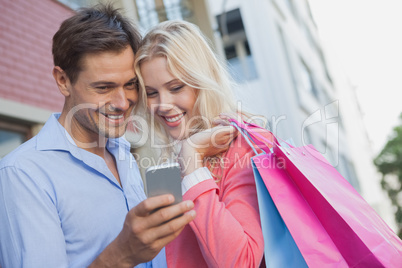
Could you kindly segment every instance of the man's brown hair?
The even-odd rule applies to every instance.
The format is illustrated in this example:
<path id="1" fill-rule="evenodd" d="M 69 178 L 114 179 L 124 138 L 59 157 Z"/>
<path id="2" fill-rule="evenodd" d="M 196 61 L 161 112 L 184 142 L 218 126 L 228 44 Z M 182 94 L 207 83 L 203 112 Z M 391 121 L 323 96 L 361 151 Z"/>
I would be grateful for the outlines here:
<path id="1" fill-rule="evenodd" d="M 81 9 L 74 15 L 63 22 L 53 38 L 52 50 L 54 65 L 63 69 L 73 85 L 76 82 L 79 72 L 82 71 L 81 60 L 86 54 L 110 51 L 120 52 L 130 45 L 134 53 L 138 51 L 141 36 L 135 26 L 126 18 L 121 15 L 118 9 L 114 9 L 111 5 L 98 5 L 94 7 Z"/>

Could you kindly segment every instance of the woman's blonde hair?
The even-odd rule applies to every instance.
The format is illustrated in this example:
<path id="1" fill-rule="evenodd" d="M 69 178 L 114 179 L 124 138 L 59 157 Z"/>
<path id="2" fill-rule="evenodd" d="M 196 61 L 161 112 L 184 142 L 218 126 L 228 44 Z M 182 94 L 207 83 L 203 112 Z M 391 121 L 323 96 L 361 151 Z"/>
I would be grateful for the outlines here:
<path id="1" fill-rule="evenodd" d="M 191 23 L 183 21 L 167 21 L 161 23 L 154 28 L 144 37 L 136 54 L 135 69 L 139 84 L 139 102 L 136 108 L 136 112 L 142 111 L 146 111 L 147 99 L 140 68 L 142 63 L 150 60 L 156 57 L 166 57 L 168 71 L 175 77 L 187 85 L 195 89 L 197 98 L 193 109 L 193 113 L 196 117 L 191 128 L 193 134 L 206 129 L 211 128 L 213 120 L 223 112 L 236 112 L 236 107 L 232 93 L 232 83 L 227 72 L 224 64 L 220 62 L 198 27 Z M 164 143 L 169 142 L 168 137 L 163 128 L 156 120 L 151 120 L 150 112 L 145 112 L 149 123 L 153 125 L 158 136 Z M 171 153 L 174 148 L 167 148 L 165 153 Z"/>

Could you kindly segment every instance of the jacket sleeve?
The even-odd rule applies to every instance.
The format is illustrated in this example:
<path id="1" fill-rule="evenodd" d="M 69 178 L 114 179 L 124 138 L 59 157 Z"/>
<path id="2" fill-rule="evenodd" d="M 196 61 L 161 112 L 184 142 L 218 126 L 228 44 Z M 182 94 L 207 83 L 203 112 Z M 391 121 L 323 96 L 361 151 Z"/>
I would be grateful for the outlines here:
<path id="1" fill-rule="evenodd" d="M 45 185 L 40 185 L 23 170 L 13 167 L 5 167 L 0 170 L 0 267 L 67 267 L 68 263 L 64 238 L 59 217 L 55 205 L 44 189 Z"/>
<path id="2" fill-rule="evenodd" d="M 263 256 L 264 245 L 260 221 L 255 182 L 250 159 L 251 154 L 242 152 L 236 152 L 224 160 L 228 160 L 229 164 L 225 165 L 222 177 L 218 187 L 216 182 L 211 179 L 204 181 L 189 189 L 182 198 L 189 200 L 193 200 L 197 214 L 196 219 L 189 224 L 196 236 L 199 246 L 206 261 L 209 267 L 216 267 L 220 266 L 229 267 L 259 267 Z"/>

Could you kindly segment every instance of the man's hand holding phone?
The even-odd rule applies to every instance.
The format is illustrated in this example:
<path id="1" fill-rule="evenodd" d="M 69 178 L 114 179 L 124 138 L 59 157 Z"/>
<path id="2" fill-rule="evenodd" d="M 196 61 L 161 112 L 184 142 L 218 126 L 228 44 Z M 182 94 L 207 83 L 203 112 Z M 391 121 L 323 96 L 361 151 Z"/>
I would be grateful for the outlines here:
<path id="1" fill-rule="evenodd" d="M 157 168 L 158 172 L 153 183 L 147 183 L 148 189 L 148 197 L 152 191 L 155 195 L 150 197 L 139 204 L 128 212 L 122 230 L 117 237 L 98 257 L 93 264 L 93 267 L 132 267 L 144 262 L 152 260 L 160 251 L 164 247 L 178 236 L 185 226 L 195 218 L 196 214 L 193 209 L 194 204 L 191 200 L 181 201 L 181 179 L 179 170 L 179 183 L 177 184 L 177 179 L 174 174 L 176 173 L 176 167 L 174 167 L 175 172 L 160 172 L 164 167 L 161 169 Z M 167 194 L 161 194 L 161 188 L 157 181 L 165 179 L 169 176 L 172 180 L 174 185 L 169 189 Z M 119 260 L 118 264 L 115 262 L 111 263 L 110 260 Z M 155 194 L 155 188 L 159 194 Z"/>
<path id="2" fill-rule="evenodd" d="M 129 211 L 126 217 L 122 230 L 114 241 L 100 254 L 91 267 L 132 267 L 144 262 L 152 260 L 160 251 L 164 247 L 178 236 L 185 226 L 195 218 L 196 214 L 193 209 L 194 203 L 189 200 L 174 204 L 174 197 L 169 194 L 148 198 Z M 117 264 L 114 260 L 118 260 Z"/>

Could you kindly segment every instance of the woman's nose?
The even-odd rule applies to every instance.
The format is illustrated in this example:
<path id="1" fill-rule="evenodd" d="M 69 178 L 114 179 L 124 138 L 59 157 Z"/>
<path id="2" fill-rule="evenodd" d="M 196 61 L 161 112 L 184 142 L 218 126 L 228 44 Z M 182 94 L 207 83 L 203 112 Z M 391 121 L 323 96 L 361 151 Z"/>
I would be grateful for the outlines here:
<path id="1" fill-rule="evenodd" d="M 173 99 L 170 94 L 164 93 L 160 93 L 159 96 L 159 100 L 157 104 L 159 106 L 157 107 L 160 112 L 166 112 L 172 109 L 174 105 L 173 104 Z"/>

